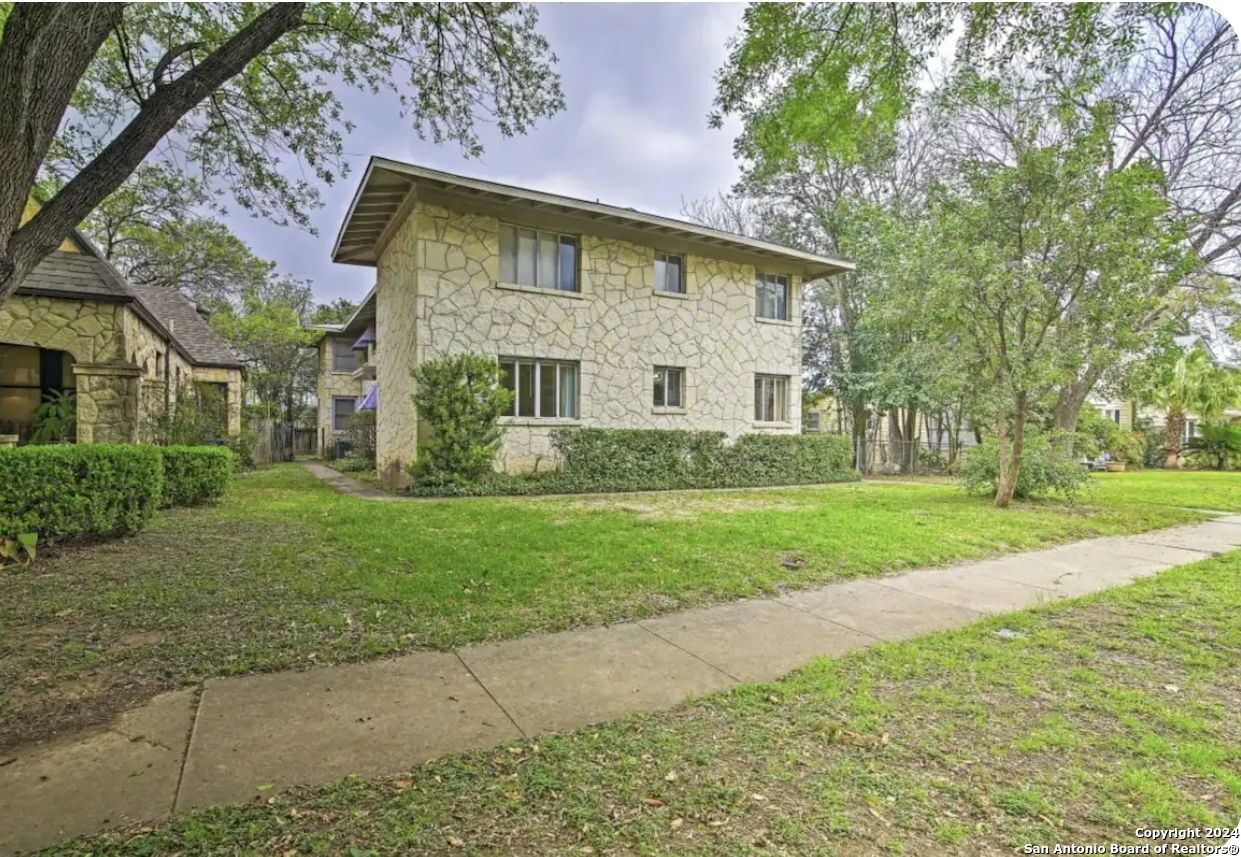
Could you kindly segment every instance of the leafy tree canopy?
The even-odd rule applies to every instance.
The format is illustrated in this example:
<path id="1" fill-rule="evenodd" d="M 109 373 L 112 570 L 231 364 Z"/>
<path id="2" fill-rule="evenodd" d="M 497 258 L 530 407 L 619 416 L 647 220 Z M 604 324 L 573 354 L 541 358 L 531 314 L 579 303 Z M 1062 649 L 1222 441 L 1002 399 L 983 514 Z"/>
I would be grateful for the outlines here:
<path id="1" fill-rule="evenodd" d="M 308 213 L 319 203 L 318 187 L 344 174 L 343 135 L 353 128 L 339 94 L 346 89 L 397 93 L 414 132 L 438 142 L 456 142 L 471 156 L 481 152 L 477 122 L 490 122 L 503 134 L 519 134 L 564 104 L 547 41 L 536 30 L 536 12 L 529 5 L 457 3 L 278 4 L 214 3 L 105 4 L 16 4 L 0 6 L 0 114 L 6 117 L 0 136 L 0 300 L 7 296 L 38 261 L 149 158 L 192 179 L 209 191 L 223 191 L 244 209 L 279 222 L 309 227 Z M 24 202 L 39 175 L 58 177 L 59 189 L 27 224 L 19 225 Z"/>

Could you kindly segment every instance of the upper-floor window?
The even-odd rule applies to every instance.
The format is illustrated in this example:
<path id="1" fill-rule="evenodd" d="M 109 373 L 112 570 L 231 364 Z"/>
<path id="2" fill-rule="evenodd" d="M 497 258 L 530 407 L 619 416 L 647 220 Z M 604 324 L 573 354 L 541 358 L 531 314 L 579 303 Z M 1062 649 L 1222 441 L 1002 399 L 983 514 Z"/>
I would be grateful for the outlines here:
<path id="1" fill-rule="evenodd" d="M 500 224 L 500 278 L 501 282 L 565 291 L 579 291 L 578 239 L 574 236 L 505 224 Z"/>
<path id="2" fill-rule="evenodd" d="M 663 408 L 683 408 L 684 369 L 676 367 L 657 366 L 654 370 L 653 399 L 653 406 Z"/>
<path id="3" fill-rule="evenodd" d="M 502 385 L 513 393 L 513 400 L 506 415 L 518 417 L 576 419 L 578 415 L 579 381 L 579 364 L 575 362 L 550 360 L 501 357 L 499 361 L 502 377 Z"/>
<path id="4" fill-rule="evenodd" d="M 352 349 L 352 343 L 349 339 L 333 338 L 331 342 L 332 371 L 339 373 L 350 373 L 358 368 L 358 353 Z"/>
<path id="5" fill-rule="evenodd" d="M 656 252 L 654 264 L 654 286 L 656 290 L 675 293 L 685 293 L 685 272 L 684 257 L 677 255 Z"/>
<path id="6" fill-rule="evenodd" d="M 755 374 L 755 420 L 762 422 L 785 422 L 787 417 L 788 376 Z"/>
<path id="7" fill-rule="evenodd" d="M 759 318 L 782 320 L 789 320 L 789 302 L 790 291 L 788 277 L 783 275 L 758 273 L 757 277 L 756 292 L 756 311 Z"/>

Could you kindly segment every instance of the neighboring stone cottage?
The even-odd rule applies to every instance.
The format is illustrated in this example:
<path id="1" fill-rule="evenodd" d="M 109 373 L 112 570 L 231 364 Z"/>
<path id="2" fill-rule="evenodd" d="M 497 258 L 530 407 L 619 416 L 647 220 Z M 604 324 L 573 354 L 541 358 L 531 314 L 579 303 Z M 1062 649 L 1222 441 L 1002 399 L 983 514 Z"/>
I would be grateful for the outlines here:
<path id="1" fill-rule="evenodd" d="M 168 407 L 179 396 L 211 389 L 226 399 L 227 415 L 222 431 L 231 436 L 240 433 L 242 360 L 213 332 L 194 306 L 176 290 L 134 286 L 123 279 L 84 237 L 75 232 L 28 276 L 16 294 L 0 305 L 0 432 L 27 440 L 34 428 L 36 407 L 53 391 L 72 391 L 77 403 L 76 438 L 78 442 L 139 442 L 145 421 L 157 409 Z"/>
<path id="2" fill-rule="evenodd" d="M 327 330 L 320 346 L 320 421 L 324 428 L 326 395 L 340 402 L 362 396 L 369 372 L 375 383 L 379 469 L 386 482 L 400 485 L 416 452 L 420 430 L 412 402 L 411 370 L 421 361 L 445 354 L 471 352 L 495 355 L 516 398 L 506 418 L 501 464 L 511 470 L 551 465 L 550 429 L 566 425 L 712 430 L 735 436 L 747 432 L 799 433 L 801 368 L 800 298 L 803 282 L 851 269 L 846 262 L 628 209 L 448 174 L 384 159 L 372 159 L 337 240 L 334 261 L 376 267 L 378 283 L 357 317 L 338 329 Z M 367 327 L 373 332 L 364 360 L 351 366 L 347 355 Z"/>

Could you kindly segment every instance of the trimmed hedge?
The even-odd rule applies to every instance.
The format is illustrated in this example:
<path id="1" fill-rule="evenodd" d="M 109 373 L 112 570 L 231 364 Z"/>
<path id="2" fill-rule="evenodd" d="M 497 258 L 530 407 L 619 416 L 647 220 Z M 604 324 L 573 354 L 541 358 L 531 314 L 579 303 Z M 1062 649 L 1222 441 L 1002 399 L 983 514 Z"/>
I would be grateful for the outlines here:
<path id="1" fill-rule="evenodd" d="M 13 538 L 20 533 L 37 532 L 40 544 L 94 536 L 117 536 L 139 531 L 153 515 L 164 497 L 164 471 L 160 449 L 146 446 L 89 444 L 33 446 L 0 449 L 0 537 Z"/>
<path id="2" fill-rule="evenodd" d="M 563 463 L 559 472 L 521 475 L 493 474 L 471 482 L 415 483 L 409 491 L 420 496 L 520 495 L 769 486 L 839 482 L 858 478 L 851 465 L 851 448 L 847 438 L 822 435 L 743 435 L 729 445 L 723 433 L 670 430 L 574 428 L 553 429 L 552 442 Z"/>
<path id="3" fill-rule="evenodd" d="M 167 446 L 159 449 L 163 459 L 164 490 L 162 500 L 162 506 L 194 506 L 218 499 L 224 492 L 235 470 L 237 461 L 235 453 L 226 446 Z"/>

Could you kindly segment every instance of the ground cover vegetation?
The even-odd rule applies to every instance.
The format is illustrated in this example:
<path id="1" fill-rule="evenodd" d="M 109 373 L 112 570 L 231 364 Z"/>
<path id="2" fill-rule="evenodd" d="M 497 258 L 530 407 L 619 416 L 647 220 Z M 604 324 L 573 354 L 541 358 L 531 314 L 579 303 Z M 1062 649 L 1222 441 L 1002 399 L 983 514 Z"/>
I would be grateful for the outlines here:
<path id="1" fill-rule="evenodd" d="M 1097 536 L 1146 530 L 1194 520 L 1203 514 L 1186 508 L 1241 511 L 1241 488 L 1229 474 L 1144 472 L 1099 475 L 1074 505 L 1050 501 L 1020 502 L 1000 511 L 951 485 L 872 482 L 767 489 L 531 498 L 476 498 L 375 502 L 340 495 L 294 464 L 240 474 L 220 503 L 160 512 L 136 536 L 42 554 L 35 564 L 0 572 L 0 744 L 8 745 L 102 719 L 157 692 L 215 676 L 360 660 L 418 648 L 443 649 L 463 644 L 638 618 L 695 606 Z"/>
<path id="2" fill-rule="evenodd" d="M 394 779 L 345 781 L 175 818 L 166 824 L 97 836 L 48 850 L 57 855 L 266 853 L 573 854 L 890 854 L 1005 855 L 1033 843 L 1138 843 L 1137 828 L 1234 827 L 1241 810 L 1241 722 L 1234 716 L 1241 693 L 1241 630 L 1233 619 L 1241 604 L 1241 554 L 1231 553 L 1098 595 L 988 620 L 966 628 L 814 663 L 779 681 L 709 696 L 666 712 L 435 761 Z"/>

